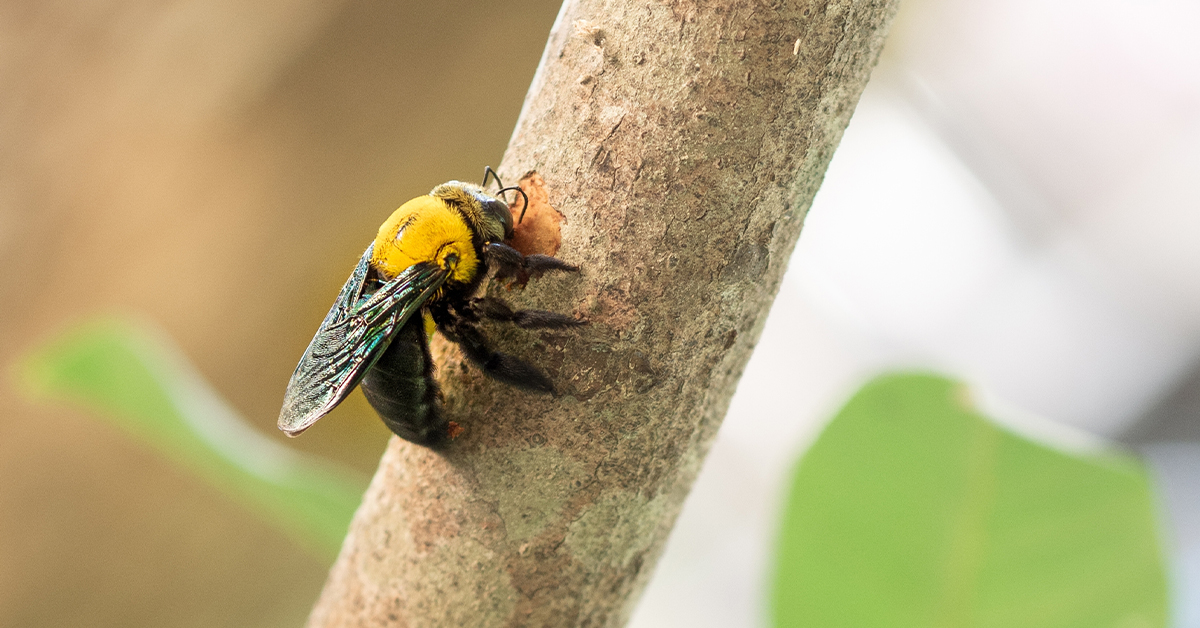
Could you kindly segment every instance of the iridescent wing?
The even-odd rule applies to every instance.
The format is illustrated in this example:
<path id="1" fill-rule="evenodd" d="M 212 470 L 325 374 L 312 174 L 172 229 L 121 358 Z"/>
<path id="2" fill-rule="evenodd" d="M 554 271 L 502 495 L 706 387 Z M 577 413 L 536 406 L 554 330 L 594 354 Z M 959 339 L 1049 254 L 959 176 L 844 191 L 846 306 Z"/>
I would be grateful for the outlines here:
<path id="1" fill-rule="evenodd" d="M 290 436 L 296 436 L 334 408 L 353 390 L 365 373 L 383 353 L 394 335 L 443 283 L 449 275 L 448 271 L 432 264 L 422 263 L 410 267 L 369 295 L 363 295 L 373 248 L 373 243 L 363 255 L 301 359 L 289 382 L 278 422 L 279 428 Z"/>

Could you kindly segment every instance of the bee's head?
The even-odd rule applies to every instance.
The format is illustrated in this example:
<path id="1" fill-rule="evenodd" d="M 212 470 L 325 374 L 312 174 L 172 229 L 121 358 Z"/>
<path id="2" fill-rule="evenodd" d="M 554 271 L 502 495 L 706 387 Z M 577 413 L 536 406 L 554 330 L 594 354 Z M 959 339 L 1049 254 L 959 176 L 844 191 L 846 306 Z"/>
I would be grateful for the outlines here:
<path id="1" fill-rule="evenodd" d="M 520 217 L 517 221 L 518 225 L 522 221 L 529 204 L 529 198 L 523 189 L 518 186 L 505 187 L 499 176 L 491 167 L 486 166 L 481 189 L 487 187 L 489 178 L 494 179 L 500 189 L 496 194 L 495 198 L 490 198 L 491 203 L 484 203 L 485 215 L 490 213 L 495 215 L 498 226 L 503 228 L 504 240 L 512 239 L 513 233 L 512 212 L 504 198 L 504 192 L 515 191 L 521 196 L 523 202 Z"/>
<path id="2" fill-rule="evenodd" d="M 504 192 L 514 191 L 518 193 L 522 199 L 521 216 L 518 220 L 518 225 L 528 204 L 528 198 L 525 192 L 519 187 L 511 187 L 499 190 L 494 196 L 480 190 L 473 190 L 472 193 L 479 205 L 482 215 L 487 238 L 492 241 L 505 241 L 513 238 L 514 228 L 513 215 L 509 205 L 504 199 Z"/>
<path id="3" fill-rule="evenodd" d="M 495 198 L 480 192 L 480 202 L 486 230 L 490 239 L 494 241 L 502 241 L 511 239 L 514 228 L 512 213 L 507 203 L 501 198 Z"/>

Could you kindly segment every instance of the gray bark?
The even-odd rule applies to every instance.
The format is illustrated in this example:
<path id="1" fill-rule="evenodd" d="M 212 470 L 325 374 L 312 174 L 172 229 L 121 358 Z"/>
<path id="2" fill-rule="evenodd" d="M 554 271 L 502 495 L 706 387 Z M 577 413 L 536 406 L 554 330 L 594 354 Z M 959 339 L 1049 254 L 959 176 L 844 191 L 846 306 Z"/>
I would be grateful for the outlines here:
<path id="1" fill-rule="evenodd" d="M 486 379 L 445 343 L 436 347 L 448 414 L 466 430 L 442 455 L 392 438 L 309 623 L 313 626 L 623 626 L 648 578 L 724 414 L 772 303 L 812 198 L 876 60 L 896 5 L 895 0 L 812 1 L 808 2 L 568 0 L 559 15 L 500 170 L 510 180 L 534 169 L 542 176 L 549 203 L 562 213 L 560 257 L 582 266 L 581 275 L 546 277 L 509 296 L 523 306 L 575 312 L 592 323 L 581 331 L 534 333 L 491 327 L 497 345 L 543 367 L 560 386 L 557 398 L 529 395 Z M 487 97 L 483 82 L 446 97 Z"/>

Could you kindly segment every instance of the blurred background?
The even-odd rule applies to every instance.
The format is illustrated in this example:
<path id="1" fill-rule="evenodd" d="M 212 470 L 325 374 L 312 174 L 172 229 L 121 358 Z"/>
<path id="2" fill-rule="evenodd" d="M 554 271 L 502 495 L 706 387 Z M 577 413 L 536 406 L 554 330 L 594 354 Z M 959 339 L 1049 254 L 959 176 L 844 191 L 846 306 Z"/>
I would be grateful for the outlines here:
<path id="1" fill-rule="evenodd" d="M 409 2 L 98 0 L 0 3 L 0 362 L 5 366 L 0 421 L 0 626 L 292 626 L 301 624 L 323 582 L 331 552 L 316 533 L 280 535 L 283 520 L 302 520 L 314 509 L 271 502 L 253 487 L 267 457 L 290 469 L 326 469 L 345 481 L 304 503 L 343 503 L 371 474 L 389 434 L 358 394 L 300 440 L 288 441 L 273 428 L 283 388 L 312 333 L 379 221 L 400 203 L 449 178 L 472 180 L 501 157 L 559 4 L 556 0 Z M 1200 5 L 1185 1 L 905 0 L 879 65 L 817 197 L 757 351 L 656 574 L 634 616 L 633 626 L 762 626 L 790 470 L 845 401 L 875 374 L 894 369 L 931 369 L 967 382 L 979 407 L 1011 432 L 1066 453 L 1124 451 L 1143 461 L 1151 476 L 1174 626 L 1200 626 L 1200 186 L 1200 38 Z M 131 380 L 56 397 L 84 367 L 118 359 L 115 346 L 167 391 L 180 425 L 239 425 L 197 447 L 123 416 L 142 416 Z M 85 330 L 97 320 L 133 321 L 97 342 Z M 262 446 L 239 458 L 228 447 L 258 438 Z"/>

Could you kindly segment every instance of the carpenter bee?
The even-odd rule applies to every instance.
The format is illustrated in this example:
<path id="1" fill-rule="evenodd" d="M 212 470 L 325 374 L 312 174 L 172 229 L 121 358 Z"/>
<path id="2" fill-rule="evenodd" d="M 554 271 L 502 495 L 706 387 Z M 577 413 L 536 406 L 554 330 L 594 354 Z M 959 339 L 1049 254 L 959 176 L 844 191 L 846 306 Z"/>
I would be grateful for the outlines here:
<path id="1" fill-rule="evenodd" d="M 288 384 L 277 426 L 290 436 L 298 435 L 339 404 L 360 383 L 366 397 L 388 427 L 401 438 L 435 448 L 456 435 L 459 427 L 443 417 L 428 342 L 435 330 L 460 346 L 465 356 L 491 378 L 530 391 L 554 394 L 554 385 L 541 370 L 513 356 L 494 350 L 477 325 L 484 319 L 506 321 L 524 328 L 564 328 L 584 324 L 572 316 L 540 310 L 515 310 L 495 296 L 474 296 L 491 267 L 497 280 L 522 284 L 546 272 L 577 272 L 578 268 L 552 256 L 524 255 L 505 243 L 513 237 L 513 214 L 503 194 L 514 191 L 524 199 L 520 223 L 529 200 L 520 187 L 505 188 L 489 166 L 482 187 L 453 180 L 436 187 L 428 194 L 404 203 L 382 224 L 373 243 L 367 248 L 299 362 Z M 491 176 L 501 188 L 494 196 L 484 191 Z"/>

